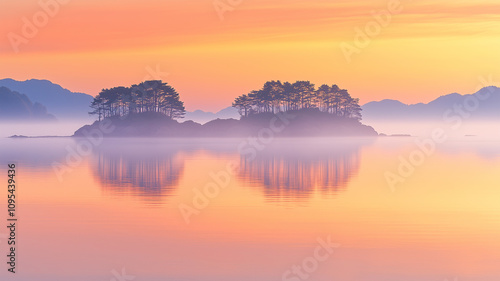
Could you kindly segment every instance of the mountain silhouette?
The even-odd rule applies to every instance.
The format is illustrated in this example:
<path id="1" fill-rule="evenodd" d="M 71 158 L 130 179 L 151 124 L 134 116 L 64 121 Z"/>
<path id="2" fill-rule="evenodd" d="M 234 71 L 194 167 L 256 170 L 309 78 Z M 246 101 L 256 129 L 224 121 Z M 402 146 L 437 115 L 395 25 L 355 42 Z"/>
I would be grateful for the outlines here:
<path id="1" fill-rule="evenodd" d="M 218 113 L 207 112 L 200 110 L 196 110 L 192 112 L 187 112 L 182 120 L 185 121 L 193 121 L 197 123 L 204 124 L 210 121 L 218 119 L 239 119 L 240 116 L 237 109 L 233 107 L 228 107 L 216 112 Z"/>
<path id="2" fill-rule="evenodd" d="M 33 103 L 27 96 L 11 90 L 5 87 L 0 87 L 0 120 L 6 120 L 47 121 L 55 121 L 56 119 L 54 116 L 48 113 L 46 107 L 38 102 Z"/>
<path id="3" fill-rule="evenodd" d="M 500 88 L 490 86 L 482 89 L 475 94 L 462 95 L 455 93 L 442 96 L 428 103 L 421 103 L 408 105 L 396 100 L 387 99 L 380 101 L 370 102 L 362 106 L 363 112 L 363 120 L 369 123 L 372 120 L 397 121 L 405 120 L 406 121 L 423 121 L 442 120 L 445 113 L 456 108 L 461 108 L 469 114 L 471 120 L 495 120 L 500 119 Z"/>
<path id="4" fill-rule="evenodd" d="M 89 95 L 81 93 L 74 93 L 62 87 L 47 80 L 40 80 L 34 79 L 23 81 L 18 81 L 11 79 L 2 79 L 0 82 L 0 87 L 2 86 L 25 95 L 33 102 L 43 104 L 51 114 L 60 120 L 75 119 L 84 119 L 88 120 L 90 118 L 88 114 L 89 110 L 89 105 L 92 101 L 93 97 Z"/>

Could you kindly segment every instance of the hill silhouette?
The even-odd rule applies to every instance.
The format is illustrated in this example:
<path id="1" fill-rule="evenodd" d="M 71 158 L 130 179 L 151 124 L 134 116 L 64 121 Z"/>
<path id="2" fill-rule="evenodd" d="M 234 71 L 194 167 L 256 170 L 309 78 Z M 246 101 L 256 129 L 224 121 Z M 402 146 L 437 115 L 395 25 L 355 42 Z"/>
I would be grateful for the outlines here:
<path id="1" fill-rule="evenodd" d="M 49 114 L 45 106 L 37 102 L 33 103 L 27 96 L 11 90 L 5 87 L 0 87 L 0 120 L 44 121 L 55 121 L 56 119 L 53 115 Z"/>
<path id="2" fill-rule="evenodd" d="M 377 136 L 377 132 L 371 127 L 361 124 L 357 119 L 342 118 L 325 113 L 315 109 L 291 111 L 285 114 L 276 114 L 268 113 L 254 114 L 247 117 L 243 117 L 239 120 L 233 119 L 219 119 L 213 120 L 203 125 L 192 121 L 180 122 L 172 119 L 161 113 L 155 112 L 148 112 L 133 114 L 123 117 L 110 117 L 82 127 L 75 132 L 74 137 L 84 137 L 93 130 L 98 130 L 105 122 L 109 123 L 112 130 L 104 135 L 108 137 L 243 137 L 258 136 L 269 137 L 270 135 L 284 137 L 312 137 L 335 136 Z"/>
<path id="3" fill-rule="evenodd" d="M 483 88 L 474 94 L 462 95 L 455 93 L 442 96 L 428 103 L 421 103 L 408 105 L 396 100 L 387 99 L 380 101 L 370 102 L 362 106 L 363 112 L 363 119 L 368 122 L 373 120 L 396 121 L 425 121 L 442 120 L 445 113 L 450 110 L 454 110 L 454 106 L 474 108 L 476 105 L 473 100 L 478 101 L 477 106 L 471 115 L 471 119 L 482 120 L 500 120 L 500 88 L 491 86 Z M 476 98 L 486 96 L 486 98 Z"/>
<path id="4" fill-rule="evenodd" d="M 62 87 L 47 80 L 32 79 L 24 81 L 18 81 L 11 79 L 0 79 L 0 85 L 8 88 L 12 90 L 26 95 L 29 99 L 35 103 L 37 102 L 44 105 L 48 111 L 60 120 L 77 119 L 89 119 L 88 113 L 89 109 L 89 105 L 93 99 L 93 97 L 89 95 L 81 93 L 74 93 Z"/>

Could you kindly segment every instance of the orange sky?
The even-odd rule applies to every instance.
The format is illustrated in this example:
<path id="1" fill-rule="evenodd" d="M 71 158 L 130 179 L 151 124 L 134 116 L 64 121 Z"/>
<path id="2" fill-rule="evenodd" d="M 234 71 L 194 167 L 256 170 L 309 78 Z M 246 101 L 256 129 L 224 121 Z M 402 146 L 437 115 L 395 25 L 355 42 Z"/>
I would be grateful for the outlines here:
<path id="1" fill-rule="evenodd" d="M 441 95 L 453 92 L 471 93 L 481 85 L 479 77 L 491 75 L 494 81 L 500 81 L 500 6 L 496 0 L 400 0 L 402 11 L 393 13 L 389 24 L 371 37 L 368 45 L 358 49 L 349 63 L 339 46 L 353 43 L 357 28 L 364 29 L 367 24 L 373 21 L 372 11 L 387 10 L 390 0 L 329 1 L 325 0 L 243 0 L 220 18 L 213 3 L 238 3 L 234 0 L 88 0 L 84 1 L 68 0 L 40 27 L 33 37 L 19 44 L 17 54 L 10 43 L 9 34 L 23 35 L 23 16 L 33 23 L 33 15 L 39 15 L 38 21 L 43 20 L 43 9 L 36 0 L 4 1 L 0 4 L 0 39 L 0 77 L 21 80 L 33 78 L 48 79 L 69 89 L 95 95 L 103 88 L 121 85 L 127 86 L 152 77 L 149 72 L 156 69 L 169 74 L 159 76 L 178 90 L 188 110 L 200 109 L 215 111 L 229 106 L 235 97 L 261 87 L 266 80 L 310 80 L 317 84 L 336 84 L 347 89 L 363 103 L 386 98 L 398 99 L 406 103 L 427 102 Z M 56 0 L 41 0 L 48 3 Z"/>

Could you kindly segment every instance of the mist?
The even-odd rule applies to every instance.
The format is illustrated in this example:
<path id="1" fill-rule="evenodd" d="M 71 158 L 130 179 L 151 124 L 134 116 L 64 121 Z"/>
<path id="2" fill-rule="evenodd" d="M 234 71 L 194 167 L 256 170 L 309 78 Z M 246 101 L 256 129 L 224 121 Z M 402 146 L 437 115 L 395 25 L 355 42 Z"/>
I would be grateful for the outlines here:
<path id="1" fill-rule="evenodd" d="M 0 121 L 0 137 L 3 138 L 15 135 L 19 135 L 31 137 L 42 136 L 72 136 L 77 129 L 87 124 L 91 124 L 88 119 L 75 119 L 71 120 L 50 122 L 16 121 Z"/>
<path id="2" fill-rule="evenodd" d="M 410 121 L 406 120 L 402 121 L 371 120 L 369 121 L 362 121 L 362 123 L 373 127 L 379 134 L 394 135 L 409 135 L 419 137 L 430 137 L 433 131 L 442 129 L 447 136 L 452 137 L 469 137 L 492 138 L 500 138 L 500 122 L 488 120 L 481 121 L 477 120 L 472 121 L 464 120 L 460 122 L 456 122 L 452 123 L 443 121 Z"/>

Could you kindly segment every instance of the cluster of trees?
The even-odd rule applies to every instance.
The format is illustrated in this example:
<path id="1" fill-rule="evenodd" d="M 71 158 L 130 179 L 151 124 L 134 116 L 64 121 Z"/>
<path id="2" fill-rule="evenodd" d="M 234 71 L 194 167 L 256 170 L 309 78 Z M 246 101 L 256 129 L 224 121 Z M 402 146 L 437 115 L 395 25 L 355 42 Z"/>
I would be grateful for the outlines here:
<path id="1" fill-rule="evenodd" d="M 242 116 L 267 112 L 274 113 L 296 110 L 316 108 L 323 112 L 347 118 L 361 119 L 361 108 L 359 105 L 359 99 L 351 97 L 347 90 L 340 89 L 337 85 L 323 85 L 316 89 L 314 84 L 308 81 L 298 81 L 292 84 L 288 82 L 283 83 L 279 81 L 269 81 L 264 84 L 263 88 L 237 97 L 233 103 L 233 107 L 237 108 Z"/>
<path id="2" fill-rule="evenodd" d="M 104 89 L 95 97 L 90 106 L 93 110 L 89 114 L 98 116 L 99 121 L 106 117 L 121 116 L 125 116 L 136 113 L 149 112 L 157 112 L 162 113 L 173 119 L 182 118 L 185 113 L 184 103 L 180 101 L 180 97 L 174 88 L 160 80 L 153 80 L 151 81 L 146 81 L 130 87 L 116 87 L 109 89 Z"/>

